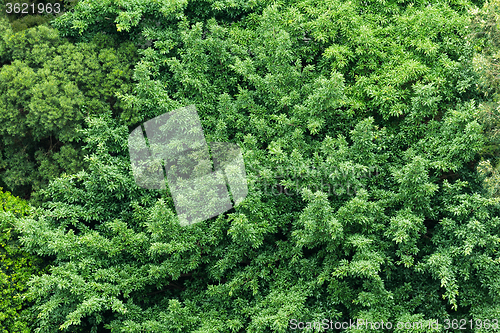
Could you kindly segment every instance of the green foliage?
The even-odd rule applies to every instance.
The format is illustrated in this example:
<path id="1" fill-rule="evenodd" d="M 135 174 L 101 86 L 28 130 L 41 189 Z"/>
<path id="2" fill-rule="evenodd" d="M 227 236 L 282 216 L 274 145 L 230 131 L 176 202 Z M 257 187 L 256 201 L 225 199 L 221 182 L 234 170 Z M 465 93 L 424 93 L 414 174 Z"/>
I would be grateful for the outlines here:
<path id="1" fill-rule="evenodd" d="M 22 249 L 18 240 L 18 233 L 14 226 L 14 220 L 29 213 L 29 207 L 25 201 L 13 196 L 8 192 L 2 192 L 0 187 L 0 296 L 0 331 L 7 333 L 21 333 L 30 332 L 28 325 L 31 319 L 29 313 L 29 303 L 26 298 L 26 292 L 29 279 L 33 276 L 42 272 L 42 260 L 38 257 L 27 253 Z"/>
<path id="2" fill-rule="evenodd" d="M 482 149 L 481 153 L 485 160 L 480 165 L 479 171 L 482 175 L 484 179 L 484 184 L 490 195 L 498 197 L 500 186 L 498 169 L 500 168 L 500 92 L 499 68 L 500 46 L 500 28 L 499 30 L 500 18 L 499 13 L 500 5 L 499 1 L 493 0 L 484 4 L 483 8 L 474 11 L 471 23 L 471 39 L 475 46 L 477 51 L 474 58 L 474 65 L 476 70 L 480 75 L 480 79 L 478 83 L 478 90 L 480 90 L 483 96 L 481 103 L 476 115 L 479 122 L 483 125 L 486 139 L 486 143 Z"/>
<path id="3" fill-rule="evenodd" d="M 29 131 L 30 121 L 21 122 L 35 138 L 55 130 L 61 136 L 82 138 L 85 169 L 59 176 L 40 192 L 40 205 L 30 217 L 16 219 L 24 248 L 31 253 L 54 258 L 52 270 L 31 280 L 29 295 L 33 300 L 37 332 L 288 332 L 290 320 L 317 321 L 327 318 L 336 321 L 362 320 L 393 322 L 440 320 L 436 332 L 446 332 L 445 319 L 485 320 L 499 317 L 500 200 L 484 196 L 475 164 L 484 144 L 483 127 L 476 117 L 479 77 L 472 69 L 474 45 L 467 41 L 470 3 L 459 1 L 320 2 L 307 0 L 273 3 L 261 0 L 243 4 L 226 1 L 85 1 L 53 23 L 66 36 L 91 40 L 100 28 L 124 40 L 145 41 L 134 72 L 135 90 L 117 91 L 124 112 L 89 112 L 86 125 L 56 125 Z M 197 106 L 207 141 L 236 142 L 242 149 L 248 179 L 249 195 L 231 211 L 188 227 L 180 227 L 170 192 L 140 189 L 133 181 L 127 146 L 129 127 L 189 103 Z M 54 61 L 38 62 L 29 34 L 18 36 L 11 66 L 1 72 L 15 84 L 19 100 L 38 99 L 30 111 L 43 122 L 52 100 L 34 88 L 36 75 L 47 79 L 66 69 L 61 64 L 81 47 L 58 43 L 48 30 L 38 29 L 31 32 L 45 36 L 45 49 L 72 50 Z M 76 109 L 87 90 L 68 83 L 52 93 L 59 108 Z M 496 329 L 474 327 L 471 331 L 488 332 Z M 5 125 L 5 131 L 19 131 L 13 126 Z M 72 96 L 66 104 L 61 101 L 65 95 Z"/>
<path id="4" fill-rule="evenodd" d="M 72 44 L 59 37 L 57 30 L 44 26 L 40 26 L 15 33 L 6 28 L 3 34 L 4 47 L 3 58 L 10 62 L 0 68 L 0 137 L 2 141 L 0 162 L 3 182 L 16 193 L 27 195 L 26 190 L 37 190 L 49 181 L 65 172 L 74 173 L 82 168 L 83 158 L 76 130 L 82 127 L 84 116 L 92 114 L 100 114 L 110 109 L 117 113 L 121 112 L 122 106 L 114 94 L 127 92 L 131 90 L 132 67 L 136 58 L 135 48 L 129 43 L 116 44 L 115 40 L 103 35 L 97 35 L 91 43 Z"/>

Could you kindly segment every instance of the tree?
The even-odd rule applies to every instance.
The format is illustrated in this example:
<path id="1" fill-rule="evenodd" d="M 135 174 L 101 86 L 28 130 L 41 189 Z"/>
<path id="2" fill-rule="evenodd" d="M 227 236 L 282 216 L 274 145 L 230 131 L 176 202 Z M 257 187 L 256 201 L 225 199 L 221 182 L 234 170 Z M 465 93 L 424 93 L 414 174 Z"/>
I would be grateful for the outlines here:
<path id="1" fill-rule="evenodd" d="M 278 3 L 263 1 L 240 4 L 219 1 L 127 2 L 83 1 L 54 23 L 66 37 L 89 39 L 101 26 L 110 29 L 110 21 L 116 24 L 115 34 L 142 36 L 152 44 L 142 51 L 133 76 L 138 82 L 133 92 L 118 94 L 127 109 L 119 117 L 108 114 L 88 117 L 87 129 L 77 131 L 86 143 L 88 169 L 58 178 L 43 191 L 42 205 L 31 217 L 16 220 L 27 252 L 56 257 L 51 273 L 32 279 L 30 293 L 40 318 L 35 327 L 41 332 L 65 331 L 82 332 L 285 332 L 291 330 L 291 320 L 317 322 L 325 318 L 340 322 L 355 320 L 392 322 L 396 332 L 404 331 L 396 323 L 439 320 L 438 328 L 420 327 L 414 332 L 449 331 L 451 323 L 464 318 L 471 332 L 495 332 L 494 321 L 480 327 L 477 322 L 499 317 L 499 199 L 486 197 L 476 167 L 485 140 L 480 123 L 475 119 L 478 75 L 472 70 L 473 45 L 467 42 L 470 2 L 327 2 L 293 1 Z M 238 207 L 217 217 L 185 228 L 180 227 L 169 192 L 140 189 L 133 181 L 127 148 L 128 127 L 190 103 L 197 107 L 208 142 L 234 142 L 242 147 L 250 193 Z M 373 326 L 349 327 L 345 332 L 378 331 Z"/>
<path id="2" fill-rule="evenodd" d="M 0 187 L 0 295 L 2 295 L 0 303 L 0 332 L 12 332 L 21 333 L 30 332 L 29 325 L 32 321 L 30 310 L 30 303 L 26 297 L 27 286 L 30 278 L 43 272 L 46 265 L 41 258 L 27 253 L 22 249 L 18 239 L 19 234 L 14 227 L 14 220 L 29 213 L 29 206 L 25 201 L 13 196 L 8 192 L 2 192 Z"/>
<path id="3" fill-rule="evenodd" d="M 91 114 L 99 114 L 111 109 L 116 113 L 121 112 L 121 104 L 116 98 L 115 93 L 129 92 L 131 88 L 132 67 L 136 58 L 136 49 L 131 43 L 117 44 L 112 38 L 102 35 L 96 35 L 91 43 L 72 44 L 60 37 L 57 31 L 46 26 L 41 26 L 14 33 L 8 27 L 6 21 L 2 21 L 4 26 L 2 59 L 4 63 L 0 70 L 0 127 L 1 149 L 0 164 L 2 180 L 15 194 L 27 196 L 31 190 L 35 191 L 63 173 L 74 173 L 81 169 L 83 157 L 75 130 L 82 127 L 84 116 Z"/>

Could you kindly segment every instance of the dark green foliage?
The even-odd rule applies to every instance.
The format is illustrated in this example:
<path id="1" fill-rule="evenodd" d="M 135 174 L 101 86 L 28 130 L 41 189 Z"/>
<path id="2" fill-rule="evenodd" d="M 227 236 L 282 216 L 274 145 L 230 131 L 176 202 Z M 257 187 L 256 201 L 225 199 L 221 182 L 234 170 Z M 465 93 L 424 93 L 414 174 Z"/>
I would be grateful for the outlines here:
<path id="1" fill-rule="evenodd" d="M 116 93 L 131 92 L 132 67 L 136 58 L 135 47 L 129 43 L 117 44 L 112 38 L 102 35 L 95 36 L 92 43 L 72 44 L 60 38 L 57 31 L 44 25 L 13 34 L 8 28 L 4 28 L 2 57 L 6 63 L 0 70 L 0 137 L 2 141 L 0 161 L 2 181 L 16 193 L 26 195 L 31 190 L 37 190 L 49 181 L 64 173 L 73 173 L 81 169 L 83 158 L 76 130 L 82 126 L 84 116 L 99 114 L 111 109 L 116 115 L 122 111 L 122 105 L 116 98 Z"/>
<path id="2" fill-rule="evenodd" d="M 18 240 L 18 233 L 14 226 L 14 220 L 29 213 L 29 207 L 25 201 L 13 196 L 8 192 L 2 192 L 0 187 L 0 303 L 0 332 L 5 333 L 21 333 L 30 332 L 29 325 L 32 319 L 30 316 L 29 305 L 31 305 L 26 298 L 27 285 L 30 278 L 37 274 L 42 274 L 43 261 L 38 257 L 27 253 L 22 249 Z"/>
<path id="3" fill-rule="evenodd" d="M 471 25 L 472 32 L 470 39 L 475 45 L 477 52 L 474 59 L 475 68 L 480 75 L 480 79 L 478 83 L 478 90 L 480 90 L 483 96 L 476 116 L 479 122 L 483 125 L 487 140 L 481 151 L 481 155 L 485 160 L 480 163 L 479 170 L 484 178 L 484 183 L 490 195 L 495 196 L 499 196 L 500 184 L 500 162 L 499 158 L 500 154 L 500 82 L 499 77 L 500 37 L 500 32 L 499 28 L 500 20 L 499 11 L 500 7 L 500 3 L 495 0 L 485 4 L 481 10 L 475 10 Z"/>

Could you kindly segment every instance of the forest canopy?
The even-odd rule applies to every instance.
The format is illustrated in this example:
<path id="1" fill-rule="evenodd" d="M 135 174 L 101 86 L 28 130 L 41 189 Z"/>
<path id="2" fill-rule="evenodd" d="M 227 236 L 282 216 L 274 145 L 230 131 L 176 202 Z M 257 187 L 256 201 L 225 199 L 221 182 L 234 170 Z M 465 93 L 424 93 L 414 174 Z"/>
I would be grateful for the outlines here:
<path id="1" fill-rule="evenodd" d="M 21 285 L 1 284 L 6 293 L 21 295 L 22 302 L 0 303 L 0 326 L 6 332 L 294 332 L 292 322 L 355 321 L 392 322 L 394 332 L 408 332 L 395 323 L 435 323 L 411 328 L 411 332 L 445 332 L 459 329 L 454 325 L 463 319 L 469 332 L 495 332 L 500 326 L 500 211 L 498 159 L 498 31 L 500 3 L 464 1 L 286 1 L 144 0 L 140 1 L 82 0 L 65 13 L 33 27 L 18 30 L 9 19 L 0 20 L 0 185 L 26 201 L 6 193 L 7 200 L 21 200 L 28 208 L 21 214 L 7 207 L 0 220 L 17 252 L 0 257 L 2 263 L 16 256 L 30 258 L 36 269 L 20 277 Z M 186 227 L 180 225 L 171 191 L 140 188 L 134 180 L 128 145 L 129 133 L 148 120 L 189 105 L 196 106 L 206 141 L 233 143 L 241 149 L 248 188 L 247 198 L 223 214 Z M 377 328 L 363 326 L 342 329 L 346 332 L 376 332 Z M 323 326 L 309 330 L 322 333 Z"/>

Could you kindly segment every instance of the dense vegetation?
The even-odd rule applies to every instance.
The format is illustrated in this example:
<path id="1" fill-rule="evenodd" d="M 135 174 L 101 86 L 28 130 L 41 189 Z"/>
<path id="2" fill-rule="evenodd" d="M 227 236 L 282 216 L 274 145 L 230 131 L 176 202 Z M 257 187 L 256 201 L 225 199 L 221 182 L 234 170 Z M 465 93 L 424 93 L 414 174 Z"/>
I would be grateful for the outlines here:
<path id="1" fill-rule="evenodd" d="M 123 93 L 130 92 L 133 62 L 136 58 L 136 48 L 130 43 L 117 43 L 106 35 L 95 35 L 92 42 L 73 44 L 60 37 L 56 30 L 42 25 L 16 33 L 9 29 L 9 24 L 4 20 L 3 66 L 0 70 L 0 134 L 2 138 L 2 155 L 0 163 L 5 170 L 2 176 L 2 182 L 18 195 L 26 196 L 26 192 L 38 189 L 64 172 L 74 173 L 81 169 L 83 158 L 77 132 L 82 125 L 85 116 L 96 115 L 112 110 L 116 114 L 120 113 L 120 103 L 115 96 L 116 92 Z"/>
<path id="2" fill-rule="evenodd" d="M 500 321 L 500 231 L 498 103 L 499 7 L 497 0 L 486 4 L 463 1 L 241 1 L 120 1 L 84 0 L 47 24 L 13 29 L 13 21 L 0 20 L 0 174 L 3 187 L 29 200 L 29 205 L 7 193 L 3 196 L 23 208 L 6 205 L 0 219 L 1 237 L 12 244 L 1 258 L 2 294 L 22 295 L 0 305 L 0 322 L 7 332 L 291 332 L 291 320 L 307 322 L 363 320 L 394 323 L 391 331 L 434 332 L 461 331 L 450 323 L 464 318 L 470 332 L 495 332 L 494 320 Z M 128 138 L 130 131 L 151 118 L 193 103 L 198 110 L 207 142 L 230 142 L 240 145 L 245 163 L 249 191 L 245 200 L 228 212 L 188 227 L 180 226 L 170 191 L 142 189 L 135 184 L 129 159 Z M 396 322 L 439 321 L 438 327 L 396 328 Z M 378 329 L 348 327 L 345 332 L 374 332 Z"/>
<path id="3" fill-rule="evenodd" d="M 34 275 L 44 272 L 43 268 L 45 265 L 41 259 L 31 254 L 25 252 L 19 244 L 18 237 L 19 236 L 14 227 L 14 220 L 28 213 L 29 207 L 26 202 L 13 196 L 8 192 L 0 192 L 0 293 L 1 297 L 0 304 L 0 324 L 1 332 L 30 332 L 28 324 L 34 313 L 26 306 L 28 301 L 25 298 L 25 293 L 29 279 Z"/>

